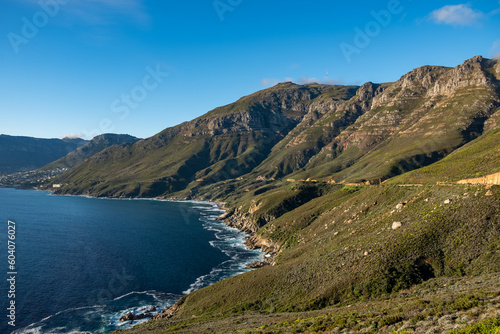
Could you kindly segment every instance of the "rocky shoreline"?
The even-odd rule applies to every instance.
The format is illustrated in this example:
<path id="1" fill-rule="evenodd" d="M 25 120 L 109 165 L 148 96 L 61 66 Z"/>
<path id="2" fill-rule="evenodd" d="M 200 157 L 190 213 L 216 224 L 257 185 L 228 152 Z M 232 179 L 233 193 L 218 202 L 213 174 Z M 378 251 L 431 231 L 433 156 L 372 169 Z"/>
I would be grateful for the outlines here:
<path id="1" fill-rule="evenodd" d="M 270 265 L 275 265 L 275 259 L 280 251 L 279 245 L 269 240 L 263 239 L 256 233 L 258 228 L 249 218 L 248 215 L 240 214 L 238 210 L 225 208 L 225 203 L 210 201 L 210 203 L 214 203 L 218 205 L 221 210 L 226 210 L 223 214 L 217 217 L 216 220 L 221 221 L 228 226 L 239 230 L 249 235 L 245 243 L 246 246 L 250 249 L 260 249 L 263 254 L 263 260 L 250 263 L 246 265 L 245 269 L 255 269 Z M 147 311 L 139 315 L 127 314 L 123 321 L 130 321 L 132 325 L 134 320 L 148 318 L 153 321 L 156 320 L 172 318 L 180 308 L 184 301 L 185 296 L 179 299 L 175 304 L 170 307 L 166 307 L 155 315 L 153 315 Z M 176 199 L 172 201 L 182 201 L 184 200 Z M 200 201 L 207 202 L 207 201 L 200 200 Z"/>
<path id="2" fill-rule="evenodd" d="M 134 314 L 130 312 L 123 316 L 119 318 L 119 321 L 124 322 L 129 322 L 130 326 L 134 324 L 134 321 L 141 320 L 148 318 L 151 320 L 167 319 L 173 316 L 175 312 L 176 312 L 180 305 L 179 301 L 170 307 L 166 307 L 159 311 L 156 306 L 151 307 L 150 309 L 144 312 L 138 314 Z M 155 315 L 154 312 L 158 312 Z"/>
<path id="3" fill-rule="evenodd" d="M 244 243 L 250 250 L 260 249 L 263 254 L 263 260 L 249 263 L 245 266 L 245 269 L 255 269 L 270 265 L 275 265 L 275 259 L 280 251 L 280 246 L 272 241 L 263 238 L 257 234 L 258 227 L 250 218 L 249 213 L 243 214 L 237 209 L 227 208 L 225 202 L 209 201 L 203 199 L 183 198 L 160 198 L 162 197 L 150 198 L 136 197 L 132 199 L 144 199 L 165 201 L 178 202 L 203 202 L 215 204 L 225 212 L 215 219 L 222 222 L 229 227 L 234 228 L 249 235 Z M 124 322 L 134 323 L 134 321 L 146 319 L 152 320 L 167 319 L 173 316 L 183 303 L 184 297 L 181 297 L 175 304 L 170 307 L 166 307 L 158 312 L 158 307 L 154 307 L 140 314 L 134 314 L 130 312 L 120 317 L 119 321 Z M 54 195 L 71 196 L 82 196 L 99 197 L 90 195 L 79 195 L 59 194 L 53 191 L 49 191 Z M 122 197 L 106 197 L 112 199 L 131 199 Z"/>
<path id="4" fill-rule="evenodd" d="M 260 249 L 263 254 L 263 260 L 247 264 L 246 269 L 254 269 L 269 265 L 275 265 L 275 259 L 280 251 L 280 246 L 270 240 L 263 238 L 257 234 L 258 227 L 249 217 L 249 213 L 243 214 L 237 209 L 228 210 L 222 203 L 221 209 L 227 210 L 227 211 L 216 219 L 222 221 L 228 226 L 239 230 L 246 233 L 250 236 L 246 239 L 245 245 L 250 249 Z"/>

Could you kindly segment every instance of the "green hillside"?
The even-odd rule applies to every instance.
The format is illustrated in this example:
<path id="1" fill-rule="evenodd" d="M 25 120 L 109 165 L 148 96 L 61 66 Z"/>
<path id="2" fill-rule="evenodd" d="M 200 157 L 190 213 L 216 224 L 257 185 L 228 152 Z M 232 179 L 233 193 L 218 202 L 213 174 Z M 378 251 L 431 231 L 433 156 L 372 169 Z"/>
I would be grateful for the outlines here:
<path id="1" fill-rule="evenodd" d="M 114 145 L 120 145 L 133 143 L 139 140 L 138 138 L 128 135 L 112 134 L 103 134 L 95 137 L 84 145 L 69 153 L 63 157 L 41 168 L 41 170 L 51 170 L 59 168 L 71 168 L 76 166 L 88 158 L 89 158 L 107 148 Z"/>
<path id="2" fill-rule="evenodd" d="M 130 145 L 111 147 L 91 157 L 54 181 L 63 185 L 57 193 L 117 197 L 150 197 L 200 199 L 224 202 L 227 209 L 224 222 L 252 234 L 247 245 L 260 248 L 268 255 L 263 267 L 225 280 L 184 296 L 175 307 L 174 316 L 135 327 L 129 332 L 233 333 L 392 332 L 409 333 L 446 332 L 462 327 L 473 332 L 473 326 L 498 329 L 500 281 L 500 186 L 457 184 L 462 179 L 488 175 L 500 171 L 500 61 L 475 57 L 454 68 L 426 66 L 413 70 L 392 83 L 376 84 L 369 82 L 361 86 L 298 85 L 286 83 L 255 93 L 197 118 Z"/>

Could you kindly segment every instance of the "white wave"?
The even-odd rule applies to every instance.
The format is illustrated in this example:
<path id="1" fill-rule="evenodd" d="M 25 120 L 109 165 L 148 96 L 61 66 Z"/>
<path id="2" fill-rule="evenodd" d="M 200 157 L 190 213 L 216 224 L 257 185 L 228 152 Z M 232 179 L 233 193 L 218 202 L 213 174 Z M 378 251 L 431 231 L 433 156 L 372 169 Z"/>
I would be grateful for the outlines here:
<path id="1" fill-rule="evenodd" d="M 48 316 L 36 322 L 29 325 L 24 328 L 12 333 L 21 334 L 35 334 L 42 333 L 43 325 L 45 323 L 49 320 L 62 314 L 77 311 L 89 309 L 96 309 L 105 307 L 105 305 L 97 305 L 93 306 L 77 307 L 63 310 L 56 313 Z M 90 333 L 88 332 L 73 332 L 76 333 Z M 55 327 L 52 331 L 55 331 Z"/>
<path id="2" fill-rule="evenodd" d="M 196 204 L 188 208 L 199 210 L 200 214 L 199 219 L 204 229 L 214 232 L 215 240 L 210 241 L 211 246 L 218 249 L 229 257 L 229 259 L 211 269 L 209 273 L 199 277 L 182 293 L 186 294 L 224 279 L 248 271 L 245 267 L 247 263 L 253 262 L 262 258 L 262 253 L 255 250 L 249 250 L 244 243 L 248 236 L 237 229 L 230 227 L 219 221 L 215 220 L 223 211 L 218 203 L 199 201 L 175 201 L 160 199 L 135 199 L 139 200 L 155 200 L 160 201 L 183 202 Z M 154 305 L 143 305 L 118 311 L 116 310 L 106 309 L 107 305 L 97 305 L 84 307 L 72 308 L 58 312 L 30 325 L 15 334 L 42 334 L 48 321 L 64 313 L 85 310 L 90 310 L 81 316 L 90 319 L 100 307 L 99 314 L 106 322 L 102 323 L 117 329 L 123 329 L 133 327 L 127 322 L 122 322 L 118 319 L 129 312 L 143 312 Z M 148 295 L 154 299 L 155 306 L 159 306 L 159 310 L 176 302 L 181 296 L 153 290 L 147 291 L 132 291 L 115 298 L 110 302 L 115 302 L 136 294 Z M 66 329 L 71 333 L 82 334 L 87 332 L 79 331 L 76 327 Z M 147 321 L 148 319 L 134 321 L 134 325 Z"/>
<path id="3" fill-rule="evenodd" d="M 115 312 L 110 309 L 111 305 L 99 305 L 70 308 L 48 316 L 39 321 L 35 322 L 24 328 L 14 332 L 16 334 L 33 334 L 56 333 L 96 334 L 92 332 L 84 331 L 75 328 L 76 326 L 72 328 L 60 327 L 51 327 L 49 322 L 61 315 L 72 312 L 85 311 L 87 312 L 79 312 L 78 316 L 85 320 L 83 321 L 89 323 L 95 321 L 92 316 L 98 315 L 104 320 L 103 325 L 106 324 L 125 329 L 132 327 L 126 322 L 120 322 L 119 318 L 123 315 L 129 312 L 138 313 L 142 313 L 154 306 L 159 308 L 157 312 L 151 312 L 153 315 L 162 309 L 175 303 L 180 297 L 180 295 L 160 292 L 152 290 L 146 291 L 135 291 L 129 292 L 112 300 L 112 302 L 117 301 L 132 295 L 147 295 L 153 298 L 155 305 L 144 305 Z M 134 321 L 134 325 L 148 321 L 147 317 L 144 321 L 140 320 Z M 50 328 L 50 330 L 45 330 L 44 327 Z M 98 332 L 104 334 L 104 330 Z M 75 316 L 70 313 L 69 317 Z M 121 325 L 129 325 L 124 327 Z"/>
<path id="4" fill-rule="evenodd" d="M 181 200 L 158 198 L 125 198 L 103 197 L 95 197 L 87 195 L 79 195 L 61 194 L 63 195 L 55 194 L 50 191 L 46 191 L 50 197 L 51 196 L 79 197 L 86 198 L 106 200 L 128 200 L 151 201 L 168 202 L 179 203 L 200 204 L 205 206 L 192 206 L 191 208 L 209 211 L 214 212 L 223 212 L 226 210 L 221 209 L 222 204 L 217 203 L 208 201 L 192 200 Z"/>
<path id="5" fill-rule="evenodd" d="M 160 292 L 153 290 L 149 290 L 147 291 L 132 291 L 125 294 L 121 296 L 114 298 L 113 301 L 116 301 L 124 298 L 134 294 L 143 294 L 148 295 L 152 297 L 156 300 L 160 300 L 161 298 L 160 299 L 159 295 L 169 295 L 166 293 Z"/>
<path id="6" fill-rule="evenodd" d="M 214 220 L 219 216 L 213 216 L 202 215 L 199 220 L 202 221 L 202 226 L 207 230 L 214 232 L 216 240 L 208 241 L 211 246 L 218 249 L 230 258 L 212 269 L 209 274 L 203 275 L 197 278 L 183 294 L 187 294 L 201 288 L 225 279 L 248 271 L 252 269 L 245 269 L 246 264 L 262 259 L 262 252 L 255 250 L 251 250 L 246 247 L 245 242 L 248 236 L 237 229 L 228 226 L 222 222 Z M 218 211 L 224 212 L 222 209 Z"/>
<path id="7" fill-rule="evenodd" d="M 12 332 L 12 334 L 42 334 L 42 326 L 32 328 L 28 328 L 29 326 L 26 328 L 22 329 Z"/>

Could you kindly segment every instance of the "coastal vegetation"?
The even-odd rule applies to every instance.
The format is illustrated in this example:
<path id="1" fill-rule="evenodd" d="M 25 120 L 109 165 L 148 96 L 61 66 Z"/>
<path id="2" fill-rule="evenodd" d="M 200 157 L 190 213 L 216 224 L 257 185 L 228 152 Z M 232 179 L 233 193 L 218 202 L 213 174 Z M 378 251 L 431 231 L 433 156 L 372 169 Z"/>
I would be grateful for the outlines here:
<path id="1" fill-rule="evenodd" d="M 250 233 L 249 246 L 261 248 L 268 256 L 263 267 L 222 281 L 184 296 L 165 317 L 132 328 L 129 333 L 220 333 L 310 333 L 314 332 L 417 333 L 480 333 L 499 329 L 500 245 L 500 185 L 459 182 L 500 172 L 500 61 L 475 57 L 454 68 L 426 66 L 413 70 L 394 83 L 375 84 L 370 82 L 360 86 L 297 85 L 285 83 L 245 97 L 230 105 L 218 108 L 196 119 L 165 130 L 151 138 L 108 148 L 94 155 L 46 185 L 62 184 L 56 193 L 116 197 L 154 197 L 176 199 L 198 199 L 223 202 L 227 211 L 224 217 L 226 223 Z"/>

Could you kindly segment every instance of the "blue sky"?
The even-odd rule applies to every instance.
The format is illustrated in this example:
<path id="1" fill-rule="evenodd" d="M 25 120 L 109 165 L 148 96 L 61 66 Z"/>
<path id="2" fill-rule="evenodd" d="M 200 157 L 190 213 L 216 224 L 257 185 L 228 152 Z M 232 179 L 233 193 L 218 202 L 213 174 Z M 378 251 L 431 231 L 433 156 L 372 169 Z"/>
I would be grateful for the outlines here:
<path id="1" fill-rule="evenodd" d="M 183 1 L 135 0 L 2 0 L 0 14 L 0 55 L 0 133 L 48 138 L 76 135 L 90 137 L 105 132 L 126 133 L 140 137 L 148 137 L 166 128 L 197 117 L 218 106 L 233 102 L 243 96 L 283 81 L 361 84 L 367 81 L 380 82 L 394 81 L 413 68 L 424 65 L 455 66 L 476 55 L 482 55 L 489 58 L 500 55 L 500 1 L 427 1 L 405 0 L 361 1 L 199 0 Z"/>

